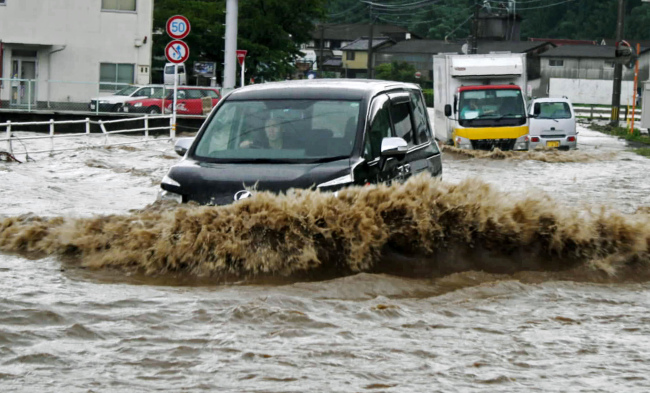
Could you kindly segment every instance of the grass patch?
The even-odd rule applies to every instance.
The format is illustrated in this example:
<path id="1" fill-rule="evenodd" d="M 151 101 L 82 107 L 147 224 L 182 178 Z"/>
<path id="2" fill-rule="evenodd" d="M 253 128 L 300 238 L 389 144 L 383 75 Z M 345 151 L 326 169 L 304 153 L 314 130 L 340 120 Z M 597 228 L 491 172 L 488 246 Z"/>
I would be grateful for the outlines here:
<path id="1" fill-rule="evenodd" d="M 589 128 L 597 131 L 622 138 L 626 140 L 644 144 L 650 145 L 650 137 L 646 134 L 641 134 L 639 130 L 635 129 L 631 134 L 627 128 L 621 127 L 615 127 L 609 124 L 605 125 L 601 125 L 594 123 L 590 123 Z"/>
<path id="2" fill-rule="evenodd" d="M 635 149 L 635 152 L 640 155 L 650 158 L 650 148 L 638 148 L 640 149 Z"/>

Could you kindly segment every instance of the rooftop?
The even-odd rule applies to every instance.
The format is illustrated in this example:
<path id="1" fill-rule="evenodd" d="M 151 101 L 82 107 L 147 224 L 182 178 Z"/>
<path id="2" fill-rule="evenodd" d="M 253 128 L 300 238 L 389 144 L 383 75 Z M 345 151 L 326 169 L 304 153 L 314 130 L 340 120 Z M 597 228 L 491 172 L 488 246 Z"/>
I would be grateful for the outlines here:
<path id="1" fill-rule="evenodd" d="M 349 44 L 341 48 L 342 51 L 368 51 L 369 38 L 363 37 L 355 40 Z M 374 38 L 373 36 L 372 45 L 373 49 L 388 43 L 395 43 L 390 38 L 384 37 L 380 37 Z"/>
<path id="2" fill-rule="evenodd" d="M 385 53 L 423 53 L 432 55 L 442 53 L 461 53 L 463 43 L 451 43 L 440 40 L 424 40 L 414 39 L 399 42 L 394 45 L 378 49 L 378 52 Z M 550 45 L 546 42 L 512 41 L 479 41 L 478 46 L 478 54 L 487 54 L 491 52 L 499 52 L 526 53 Z"/>
<path id="3" fill-rule="evenodd" d="M 541 54 L 540 57 L 553 57 L 576 58 L 594 58 L 615 59 L 615 49 L 613 46 L 595 45 L 566 45 L 553 48 Z M 646 48 L 641 48 L 641 53 L 647 52 L 650 48 L 650 47 Z"/>

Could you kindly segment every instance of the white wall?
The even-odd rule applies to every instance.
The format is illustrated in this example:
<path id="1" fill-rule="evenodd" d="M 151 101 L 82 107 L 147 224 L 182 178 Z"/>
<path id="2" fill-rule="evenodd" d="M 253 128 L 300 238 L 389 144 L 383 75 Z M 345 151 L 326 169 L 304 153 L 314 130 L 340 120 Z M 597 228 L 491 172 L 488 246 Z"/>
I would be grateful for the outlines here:
<path id="1" fill-rule="evenodd" d="M 549 84 L 549 97 L 561 97 L 566 96 L 574 103 L 584 104 L 611 105 L 613 92 L 613 80 L 573 79 L 551 78 Z M 621 88 L 621 105 L 632 104 L 633 88 L 635 82 L 627 81 L 623 81 Z"/>
<path id="2" fill-rule="evenodd" d="M 138 80 L 139 65 L 148 67 L 150 76 L 153 18 L 153 0 L 137 0 L 136 12 L 101 11 L 101 0 L 7 0 L 5 6 L 0 6 L 0 39 L 5 44 L 3 77 L 9 77 L 11 72 L 11 51 L 15 49 L 37 50 L 38 54 L 38 101 L 48 100 L 48 80 L 63 81 L 88 82 L 93 84 L 50 83 L 49 99 L 53 101 L 84 101 L 97 94 L 101 62 L 134 64 L 136 82 L 149 83 L 149 75 Z M 3 99 L 8 99 L 8 89 L 4 88 L 1 93 Z M 136 40 L 142 41 L 146 38 L 146 43 L 136 47 Z M 63 50 L 49 55 L 53 51 L 65 47 Z"/>

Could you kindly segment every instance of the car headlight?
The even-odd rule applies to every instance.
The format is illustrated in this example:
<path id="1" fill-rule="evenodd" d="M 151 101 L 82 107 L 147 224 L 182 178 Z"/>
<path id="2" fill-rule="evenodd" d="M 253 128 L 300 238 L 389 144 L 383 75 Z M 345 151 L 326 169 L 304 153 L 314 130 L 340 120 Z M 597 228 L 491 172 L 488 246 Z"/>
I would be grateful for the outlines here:
<path id="1" fill-rule="evenodd" d="M 165 175 L 162 180 L 161 183 L 177 187 L 180 187 L 180 183 L 179 183 L 167 175 Z"/>
<path id="2" fill-rule="evenodd" d="M 351 174 L 347 174 L 347 175 L 322 183 L 316 186 L 319 189 L 333 187 L 337 186 L 337 188 L 352 184 L 354 180 Z"/>
<path id="3" fill-rule="evenodd" d="M 182 203 L 182 195 L 169 191 L 161 189 L 160 189 L 157 196 L 157 200 L 160 201 L 174 201 L 178 203 Z"/>
<path id="4" fill-rule="evenodd" d="M 142 102 L 139 102 L 132 105 L 135 107 L 142 107 L 143 103 L 142 105 Z"/>
<path id="5" fill-rule="evenodd" d="M 455 145 L 457 148 L 470 150 L 473 149 L 471 142 L 468 138 L 457 136 L 455 140 Z"/>
<path id="6" fill-rule="evenodd" d="M 530 139 L 528 134 L 517 138 L 513 150 L 529 150 L 529 143 Z"/>

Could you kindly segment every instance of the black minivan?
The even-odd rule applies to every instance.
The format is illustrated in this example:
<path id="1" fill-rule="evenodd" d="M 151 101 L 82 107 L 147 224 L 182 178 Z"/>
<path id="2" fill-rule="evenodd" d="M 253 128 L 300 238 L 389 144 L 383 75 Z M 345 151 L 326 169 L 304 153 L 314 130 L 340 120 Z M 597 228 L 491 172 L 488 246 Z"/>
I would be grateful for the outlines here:
<path id="1" fill-rule="evenodd" d="M 346 79 L 319 79 L 259 84 L 238 89 L 225 96 L 213 110 L 195 138 L 178 139 L 174 150 L 185 158 L 172 167 L 162 181 L 159 200 L 194 201 L 202 204 L 221 205 L 249 197 L 256 191 L 282 192 L 292 188 L 308 188 L 335 191 L 346 186 L 406 180 L 409 176 L 423 172 L 440 177 L 442 173 L 441 153 L 433 137 L 425 102 L 418 85 L 389 81 Z"/>

